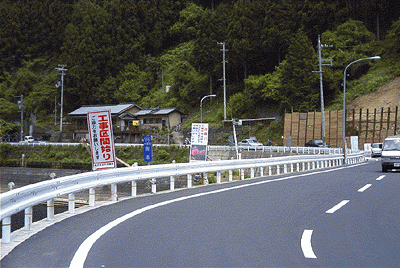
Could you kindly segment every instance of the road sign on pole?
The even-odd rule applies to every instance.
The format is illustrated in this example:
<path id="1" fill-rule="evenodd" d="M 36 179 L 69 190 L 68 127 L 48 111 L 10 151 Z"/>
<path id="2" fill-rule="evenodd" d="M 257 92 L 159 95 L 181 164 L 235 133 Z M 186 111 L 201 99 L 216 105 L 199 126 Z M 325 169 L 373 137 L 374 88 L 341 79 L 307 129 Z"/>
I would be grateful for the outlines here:
<path id="1" fill-rule="evenodd" d="M 150 135 L 147 135 L 143 136 L 143 145 L 144 161 L 149 162 L 151 162 L 153 160 L 152 157 L 152 136 Z"/>

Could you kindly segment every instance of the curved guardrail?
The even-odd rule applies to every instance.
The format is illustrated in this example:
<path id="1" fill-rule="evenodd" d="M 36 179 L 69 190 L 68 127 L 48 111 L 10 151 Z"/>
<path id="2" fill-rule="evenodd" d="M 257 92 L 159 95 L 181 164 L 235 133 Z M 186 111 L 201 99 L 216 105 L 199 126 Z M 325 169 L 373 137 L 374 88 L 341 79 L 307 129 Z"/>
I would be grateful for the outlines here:
<path id="1" fill-rule="evenodd" d="M 170 190 L 174 191 L 174 176 L 187 175 L 187 188 L 192 187 L 192 178 L 193 174 L 203 174 L 207 179 L 207 173 L 216 172 L 217 183 L 221 183 L 221 173 L 229 171 L 229 181 L 232 181 L 232 170 L 240 170 L 240 179 L 244 179 L 244 169 L 250 169 L 250 178 L 255 178 L 254 171 L 258 167 L 260 177 L 267 175 L 264 171 L 271 175 L 271 168 L 275 166 L 276 174 L 309 170 L 326 167 L 357 163 L 365 160 L 364 153 L 348 155 L 345 160 L 343 155 L 338 154 L 330 155 L 302 155 L 272 158 L 214 161 L 156 165 L 128 167 L 83 173 L 40 182 L 9 191 L 0 195 L 1 208 L 0 217 L 2 221 L 2 243 L 9 243 L 11 231 L 11 216 L 21 211 L 25 210 L 25 229 L 29 230 L 32 223 L 32 207 L 43 202 L 47 202 L 47 218 L 51 220 L 54 216 L 54 199 L 64 195 L 69 195 L 69 213 L 74 213 L 75 204 L 73 194 L 89 189 L 89 206 L 94 206 L 95 200 L 95 188 L 106 185 L 111 185 L 111 200 L 117 201 L 117 183 L 132 182 L 132 196 L 136 196 L 136 181 L 141 180 L 170 177 Z M 156 188 L 154 183 L 151 191 L 155 194 Z"/>

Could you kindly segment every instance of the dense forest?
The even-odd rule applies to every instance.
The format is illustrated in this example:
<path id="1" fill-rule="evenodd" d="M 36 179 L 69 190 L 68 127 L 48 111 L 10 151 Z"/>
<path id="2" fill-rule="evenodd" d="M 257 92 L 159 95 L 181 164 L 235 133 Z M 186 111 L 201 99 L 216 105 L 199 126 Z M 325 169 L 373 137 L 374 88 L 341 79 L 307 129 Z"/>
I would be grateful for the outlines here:
<path id="1" fill-rule="evenodd" d="M 175 107 L 187 113 L 198 107 L 201 97 L 210 94 L 216 94 L 218 100 L 223 98 L 222 78 L 223 74 L 222 42 L 226 44 L 226 77 L 229 117 L 261 116 L 271 111 L 282 113 L 286 110 L 304 111 L 317 110 L 320 106 L 319 83 L 318 74 L 312 72 L 318 70 L 318 55 L 317 42 L 320 35 L 322 44 L 327 44 L 322 50 L 322 59 L 333 59 L 333 67 L 324 67 L 324 95 L 326 106 L 331 105 L 342 91 L 343 71 L 347 64 L 357 59 L 379 55 L 387 59 L 378 64 L 393 65 L 400 58 L 400 2 L 396 0 L 230 0 L 215 1 L 131 0 L 0 0 L 0 122 L 4 131 L 7 124 L 19 121 L 19 108 L 17 102 L 22 94 L 24 99 L 24 113 L 28 116 L 34 114 L 37 122 L 51 122 L 56 108 L 60 102 L 61 89 L 55 86 L 61 78 L 56 68 L 61 64 L 65 64 L 67 70 L 64 77 L 64 112 L 69 112 L 83 105 L 108 104 L 134 102 L 144 108 L 158 107 Z M 376 63 L 364 61 L 350 70 L 349 81 L 364 74 Z M 222 106 L 217 114 L 223 119 Z"/>

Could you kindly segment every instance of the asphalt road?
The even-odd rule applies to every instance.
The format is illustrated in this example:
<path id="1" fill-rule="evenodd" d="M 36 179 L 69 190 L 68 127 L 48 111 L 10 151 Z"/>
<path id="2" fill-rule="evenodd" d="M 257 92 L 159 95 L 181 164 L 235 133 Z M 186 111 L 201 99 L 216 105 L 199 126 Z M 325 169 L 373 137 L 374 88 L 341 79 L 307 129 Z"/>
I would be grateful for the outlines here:
<path id="1" fill-rule="evenodd" d="M 1 267 L 78 267 L 83 264 L 87 267 L 240 267 L 246 266 L 257 267 L 297 267 L 301 266 L 332 267 L 400 267 L 400 172 L 381 173 L 380 161 L 358 165 L 242 181 L 227 184 L 196 188 L 126 200 L 72 217 L 45 229 L 18 246 L 1 261 Z"/>

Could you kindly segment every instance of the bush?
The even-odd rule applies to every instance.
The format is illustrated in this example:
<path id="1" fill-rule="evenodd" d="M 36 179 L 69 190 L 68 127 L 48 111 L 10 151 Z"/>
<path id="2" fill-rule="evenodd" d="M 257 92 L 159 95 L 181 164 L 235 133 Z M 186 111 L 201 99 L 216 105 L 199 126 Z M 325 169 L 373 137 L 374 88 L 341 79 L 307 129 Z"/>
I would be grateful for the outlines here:
<path id="1" fill-rule="evenodd" d="M 2 161 L 6 160 L 6 159 L 11 151 L 12 150 L 12 146 L 9 144 L 0 144 L 0 161 Z"/>

